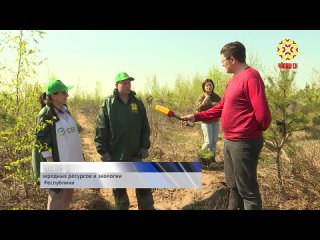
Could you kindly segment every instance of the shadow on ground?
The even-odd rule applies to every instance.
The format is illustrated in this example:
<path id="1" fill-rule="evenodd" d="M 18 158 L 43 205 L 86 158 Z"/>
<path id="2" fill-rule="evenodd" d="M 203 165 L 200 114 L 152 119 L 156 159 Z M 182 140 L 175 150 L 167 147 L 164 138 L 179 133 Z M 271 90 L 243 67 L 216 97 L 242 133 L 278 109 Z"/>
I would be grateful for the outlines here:
<path id="1" fill-rule="evenodd" d="M 201 159 L 201 158 L 197 161 L 200 161 L 202 163 L 202 167 L 204 170 L 217 171 L 224 171 L 224 162 L 214 162 L 211 160 L 205 159 Z"/>
<path id="2" fill-rule="evenodd" d="M 206 199 L 194 202 L 183 207 L 182 206 L 182 210 L 226 210 L 228 206 L 229 196 L 230 192 L 229 188 L 224 184 L 226 183 L 221 183 L 221 187 L 217 190 L 209 197 Z"/>
<path id="3" fill-rule="evenodd" d="M 100 192 L 100 189 L 84 189 L 79 192 L 76 193 L 74 197 L 73 204 L 71 205 L 71 209 L 78 210 L 113 210 L 113 208 L 109 201 L 106 201 L 103 197 Z"/>

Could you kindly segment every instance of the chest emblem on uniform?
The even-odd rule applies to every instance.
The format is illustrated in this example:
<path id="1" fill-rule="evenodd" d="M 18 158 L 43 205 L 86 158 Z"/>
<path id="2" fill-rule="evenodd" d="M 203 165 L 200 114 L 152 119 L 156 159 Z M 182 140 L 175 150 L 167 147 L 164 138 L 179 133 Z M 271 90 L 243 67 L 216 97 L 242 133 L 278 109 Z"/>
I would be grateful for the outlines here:
<path id="1" fill-rule="evenodd" d="M 65 131 L 64 128 L 59 128 L 58 130 L 58 134 L 62 136 L 65 135 Z"/>
<path id="2" fill-rule="evenodd" d="M 131 111 L 135 113 L 138 113 L 138 105 L 135 103 L 131 103 L 130 108 L 131 106 Z"/>

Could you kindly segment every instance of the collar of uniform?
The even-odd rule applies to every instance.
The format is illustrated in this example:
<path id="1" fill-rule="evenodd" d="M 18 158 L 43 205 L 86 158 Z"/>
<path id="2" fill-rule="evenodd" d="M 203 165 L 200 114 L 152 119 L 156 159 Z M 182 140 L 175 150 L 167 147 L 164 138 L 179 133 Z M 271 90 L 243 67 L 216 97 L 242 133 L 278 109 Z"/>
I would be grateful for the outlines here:
<path id="1" fill-rule="evenodd" d="M 61 110 L 57 109 L 58 108 L 53 107 L 56 113 L 59 114 L 63 114 L 67 112 L 68 111 L 66 106 L 64 105 L 63 105 Z"/>

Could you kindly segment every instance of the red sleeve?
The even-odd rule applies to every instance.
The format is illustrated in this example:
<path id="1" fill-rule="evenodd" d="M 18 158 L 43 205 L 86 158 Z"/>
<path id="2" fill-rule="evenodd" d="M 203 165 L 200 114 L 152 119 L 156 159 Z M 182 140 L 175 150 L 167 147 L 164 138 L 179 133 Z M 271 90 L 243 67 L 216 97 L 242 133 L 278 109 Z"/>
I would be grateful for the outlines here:
<path id="1" fill-rule="evenodd" d="M 218 118 L 222 117 L 221 116 L 222 111 L 224 103 L 224 96 L 219 102 L 218 104 L 211 108 L 205 111 L 200 112 L 195 114 L 195 121 L 209 121 Z"/>
<path id="2" fill-rule="evenodd" d="M 257 77 L 259 78 L 251 78 L 248 80 L 247 89 L 247 93 L 250 101 L 253 108 L 256 119 L 261 126 L 261 129 L 264 131 L 268 128 L 271 122 L 272 118 L 271 119 L 271 114 L 266 97 L 265 92 L 265 87 L 261 77 Z"/>

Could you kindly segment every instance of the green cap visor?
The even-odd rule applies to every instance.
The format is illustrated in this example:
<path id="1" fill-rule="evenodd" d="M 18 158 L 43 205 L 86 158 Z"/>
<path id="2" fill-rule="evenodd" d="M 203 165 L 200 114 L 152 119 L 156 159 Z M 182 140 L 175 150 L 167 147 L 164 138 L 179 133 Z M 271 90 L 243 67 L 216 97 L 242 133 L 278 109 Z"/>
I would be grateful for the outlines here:
<path id="1" fill-rule="evenodd" d="M 45 91 L 47 95 L 51 95 L 59 92 L 67 91 L 73 88 L 73 86 L 67 86 L 64 84 L 59 80 L 52 80 L 54 81 L 50 81 L 47 85 Z"/>
<path id="2" fill-rule="evenodd" d="M 133 81 L 134 79 L 134 78 L 129 76 L 127 73 L 123 72 L 122 72 L 118 74 L 115 79 L 115 83 L 117 83 L 121 81 L 128 80 Z"/>

